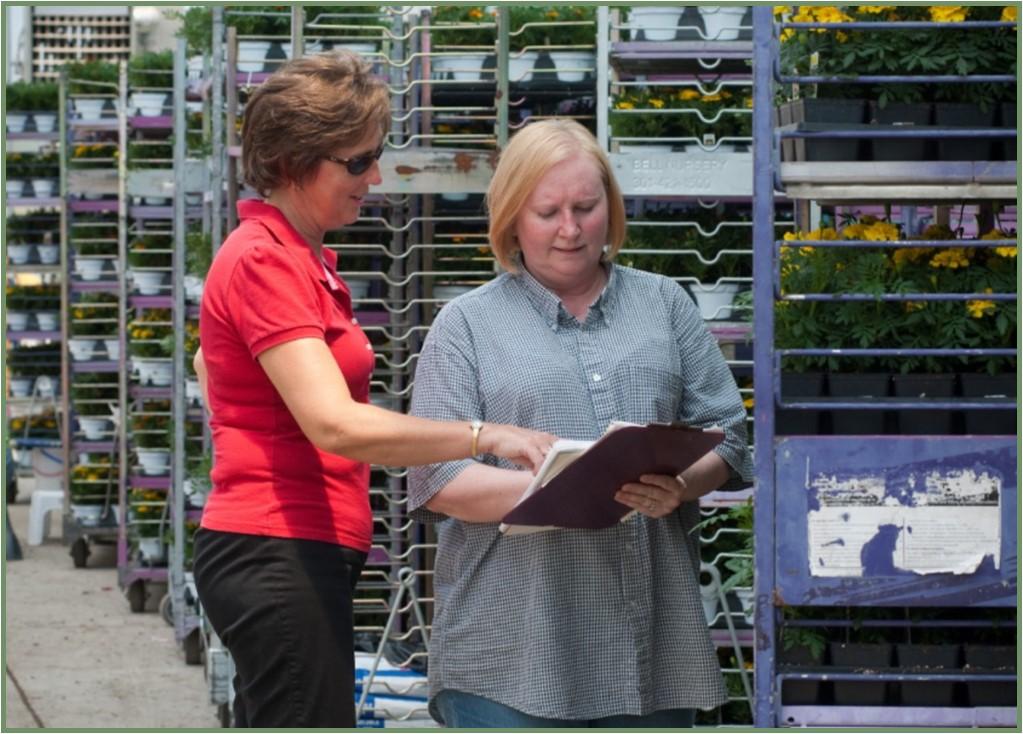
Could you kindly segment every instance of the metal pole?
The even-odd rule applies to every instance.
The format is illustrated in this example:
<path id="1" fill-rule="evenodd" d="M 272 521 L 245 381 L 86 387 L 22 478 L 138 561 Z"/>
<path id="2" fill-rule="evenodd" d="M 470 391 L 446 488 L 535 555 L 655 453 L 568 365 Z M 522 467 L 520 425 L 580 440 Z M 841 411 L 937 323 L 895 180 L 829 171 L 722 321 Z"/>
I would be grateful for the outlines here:
<path id="1" fill-rule="evenodd" d="M 497 149 L 499 153 L 507 145 L 509 122 L 509 80 L 508 75 L 510 42 L 509 32 L 510 16 L 508 7 L 503 4 L 499 7 L 497 19 L 498 26 L 496 70 L 497 77 L 496 81 L 497 87 L 495 103 L 497 119 Z"/>
<path id="2" fill-rule="evenodd" d="M 608 149 L 609 65 L 601 61 L 609 58 L 609 21 L 610 11 L 606 5 L 599 5 L 597 11 L 597 21 L 596 70 L 597 78 L 596 133 L 599 144 L 606 152 Z"/>
<path id="3" fill-rule="evenodd" d="M 223 240 L 223 195 L 225 146 L 224 129 L 224 46 L 223 42 L 224 26 L 224 10 L 222 5 L 215 5 L 213 9 L 212 50 L 212 94 L 210 111 L 212 127 L 211 187 L 211 234 L 212 248 L 214 255 Z"/>
<path id="4" fill-rule="evenodd" d="M 127 343 L 126 338 L 128 315 L 128 295 L 126 271 L 127 259 L 127 222 L 128 206 L 127 183 L 127 64 L 122 60 L 119 64 L 119 79 L 117 93 L 118 146 L 119 152 L 117 159 L 118 186 L 118 316 L 120 341 L 118 379 L 118 434 L 117 438 L 119 458 L 118 493 L 122 516 L 118 532 L 117 562 L 120 578 L 127 568 L 127 544 L 126 533 L 128 512 L 127 481 L 129 464 L 128 459 L 127 401 L 128 397 Z"/>
<path id="5" fill-rule="evenodd" d="M 753 195 L 754 219 L 753 225 L 754 361 L 754 437 L 756 486 L 754 494 L 755 574 L 755 687 L 756 699 L 754 722 L 757 728 L 775 727 L 774 706 L 777 696 L 773 690 L 775 657 L 775 614 L 772 591 L 775 585 L 774 551 L 775 483 L 774 430 L 775 398 L 772 356 L 774 329 L 773 259 L 774 255 L 774 190 L 772 173 L 777 163 L 772 149 L 773 69 L 772 6 L 766 5 L 753 7 L 754 82 L 753 89 L 753 145 L 754 167 Z"/>
<path id="6" fill-rule="evenodd" d="M 184 637 L 185 608 L 184 585 L 185 510 L 183 483 L 185 476 L 185 423 L 187 418 L 185 400 L 185 327 L 184 268 L 186 240 L 185 219 L 187 144 L 187 121 L 185 100 L 186 70 L 185 39 L 178 39 L 174 55 L 173 120 L 174 138 L 173 149 L 174 171 L 172 285 L 173 304 L 172 321 L 174 336 L 172 408 L 173 435 L 172 470 L 172 511 L 173 543 L 170 567 L 170 591 L 176 637 L 180 642 Z"/>

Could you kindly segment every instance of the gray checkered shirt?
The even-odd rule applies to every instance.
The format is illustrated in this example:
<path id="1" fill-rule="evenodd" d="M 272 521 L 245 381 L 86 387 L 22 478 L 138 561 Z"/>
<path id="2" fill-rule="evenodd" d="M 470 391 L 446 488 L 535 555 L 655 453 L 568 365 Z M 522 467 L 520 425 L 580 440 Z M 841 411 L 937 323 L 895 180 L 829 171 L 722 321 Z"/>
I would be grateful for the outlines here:
<path id="1" fill-rule="evenodd" d="M 698 503 L 688 503 L 666 518 L 654 520 L 639 515 L 606 530 L 558 530 L 518 536 L 500 536 L 496 523 L 466 523 L 428 511 L 422 506 L 472 462 L 467 460 L 414 468 L 409 476 L 410 508 L 415 519 L 440 522 L 435 577 L 436 606 L 429 664 L 431 695 L 448 688 L 485 697 L 537 717 L 587 719 L 624 714 L 642 715 L 668 708 L 710 708 L 725 702 L 723 683 L 701 605 L 698 584 L 699 557 L 692 528 L 698 520 Z M 732 375 L 690 298 L 675 281 L 613 264 L 607 286 L 581 325 L 555 297 L 524 270 L 518 277 L 505 274 L 445 306 L 425 341 L 417 369 L 412 413 L 437 419 L 482 420 L 535 428 L 569 439 L 597 439 L 612 419 L 639 423 L 678 420 L 698 427 L 721 425 L 727 437 L 717 450 L 734 471 L 728 488 L 744 487 L 751 479 L 743 406 Z M 511 464 L 487 455 L 486 463 L 511 468 Z"/>

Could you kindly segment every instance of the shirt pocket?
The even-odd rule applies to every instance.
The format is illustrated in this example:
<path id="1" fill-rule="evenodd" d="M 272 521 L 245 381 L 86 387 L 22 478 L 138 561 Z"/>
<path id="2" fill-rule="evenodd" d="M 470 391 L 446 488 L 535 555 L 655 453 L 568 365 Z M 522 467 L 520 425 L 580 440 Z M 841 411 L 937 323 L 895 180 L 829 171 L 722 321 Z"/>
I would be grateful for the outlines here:
<path id="1" fill-rule="evenodd" d="M 639 423 L 658 422 L 670 422 L 676 420 L 683 397 L 684 383 L 680 375 L 667 364 L 661 365 L 644 363 L 629 365 L 627 370 L 629 379 L 620 384 L 621 393 L 618 405 L 623 406 L 625 415 L 621 419 L 626 421 Z"/>

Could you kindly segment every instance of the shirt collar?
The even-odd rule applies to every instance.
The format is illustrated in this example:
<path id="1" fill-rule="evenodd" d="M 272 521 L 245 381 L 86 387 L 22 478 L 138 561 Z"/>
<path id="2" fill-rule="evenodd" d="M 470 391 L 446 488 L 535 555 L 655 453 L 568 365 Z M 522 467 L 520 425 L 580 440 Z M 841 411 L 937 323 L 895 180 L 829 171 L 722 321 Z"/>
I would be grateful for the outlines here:
<path id="1" fill-rule="evenodd" d="M 257 199 L 250 199 L 237 201 L 237 211 L 240 220 L 253 219 L 264 225 L 278 242 L 287 248 L 299 248 L 307 252 L 317 268 L 321 267 L 312 248 L 292 225 L 278 208 L 264 201 Z M 337 260 L 337 253 L 326 247 L 321 247 L 321 253 L 322 261 L 332 272 L 336 272 Z M 319 272 L 320 279 L 324 277 L 322 272 Z"/>
<path id="2" fill-rule="evenodd" d="M 543 317 L 550 328 L 556 331 L 560 323 L 567 323 L 575 318 L 562 305 L 560 299 L 537 280 L 524 266 L 519 255 L 516 259 L 518 274 L 511 276 L 519 281 L 527 297 L 531 303 Z M 607 262 L 608 280 L 601 293 L 591 306 L 587 320 L 596 323 L 599 319 L 608 322 L 613 315 L 615 296 L 619 287 L 617 269 L 613 262 Z"/>

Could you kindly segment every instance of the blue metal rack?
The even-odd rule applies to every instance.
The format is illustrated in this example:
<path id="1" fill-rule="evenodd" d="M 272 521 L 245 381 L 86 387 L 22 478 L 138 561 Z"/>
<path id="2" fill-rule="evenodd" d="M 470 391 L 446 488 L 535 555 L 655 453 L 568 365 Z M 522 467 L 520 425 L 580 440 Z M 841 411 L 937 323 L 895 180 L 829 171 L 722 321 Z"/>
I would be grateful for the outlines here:
<path id="1" fill-rule="evenodd" d="M 847 668 L 795 670 L 778 665 L 782 607 L 1015 607 L 1017 592 L 1017 436 L 775 436 L 776 409 L 1016 409 L 1015 399 L 782 399 L 781 368 L 783 357 L 1014 357 L 1018 350 L 980 348 L 870 349 L 775 349 L 774 305 L 784 301 L 1015 301 L 1018 293 L 860 293 L 782 293 L 780 269 L 780 247 L 907 247 L 906 241 L 776 241 L 773 204 L 778 191 L 794 199 L 834 201 L 974 201 L 1017 198 L 1015 162 L 782 162 L 781 140 L 791 138 L 1015 138 L 1016 129 L 870 129 L 811 131 L 776 125 L 772 117 L 775 84 L 1017 83 L 1014 75 L 783 75 L 779 63 L 779 33 L 784 29 L 854 30 L 937 29 L 949 25 L 929 22 L 775 23 L 770 5 L 754 8 L 754 368 L 756 469 L 756 726 L 1012 726 L 1016 720 L 1016 707 L 980 706 L 965 707 L 785 705 L 781 685 L 796 681 L 870 681 L 881 685 L 961 682 L 999 684 L 1016 681 L 1015 673 L 919 672 L 904 667 L 870 672 Z M 905 553 L 915 521 L 924 526 L 919 498 L 927 488 L 953 505 L 967 492 L 976 491 L 990 524 L 967 538 L 966 515 L 941 538 L 918 533 L 913 542 L 930 542 L 932 566 L 892 563 L 897 547 Z M 976 565 L 951 571 L 942 561 L 979 537 L 982 556 Z M 1016 246 L 1016 240 L 913 241 L 913 246 L 970 248 Z M 852 532 L 849 523 L 888 511 L 895 520 L 865 534 Z M 964 31 L 1015 27 L 1016 23 L 967 21 L 955 26 Z M 794 626 L 850 627 L 850 620 L 799 619 Z M 835 513 L 835 526 L 821 530 L 825 510 Z M 850 549 L 822 548 L 822 536 Z M 900 619 L 877 623 L 899 628 Z M 916 623 L 900 620 L 908 631 Z M 938 626 L 959 626 L 952 620 Z"/>

